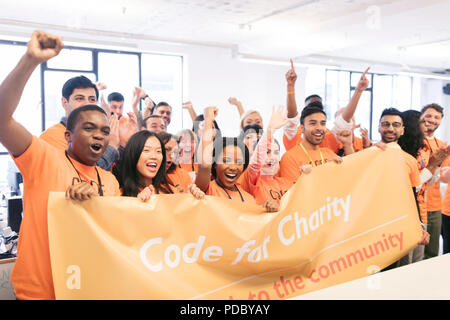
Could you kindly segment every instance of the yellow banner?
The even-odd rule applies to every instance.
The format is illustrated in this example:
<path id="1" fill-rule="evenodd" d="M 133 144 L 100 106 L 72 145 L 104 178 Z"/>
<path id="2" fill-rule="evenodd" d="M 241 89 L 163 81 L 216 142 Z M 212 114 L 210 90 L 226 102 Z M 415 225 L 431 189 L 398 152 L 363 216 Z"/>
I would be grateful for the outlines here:
<path id="1" fill-rule="evenodd" d="M 416 206 L 400 150 L 391 148 L 385 152 L 372 148 L 344 158 L 344 163 L 339 165 L 331 163 L 315 168 L 311 174 L 302 176 L 293 188 L 284 196 L 279 213 L 265 214 L 260 207 L 208 196 L 202 200 L 195 200 L 190 194 L 162 195 L 155 196 L 146 204 L 134 198 L 120 197 L 100 197 L 84 202 L 66 201 L 62 193 L 51 193 L 49 203 L 49 236 L 53 277 L 56 299 L 284 299 L 366 276 L 387 266 L 400 258 L 417 244 L 421 237 L 421 229 Z"/>

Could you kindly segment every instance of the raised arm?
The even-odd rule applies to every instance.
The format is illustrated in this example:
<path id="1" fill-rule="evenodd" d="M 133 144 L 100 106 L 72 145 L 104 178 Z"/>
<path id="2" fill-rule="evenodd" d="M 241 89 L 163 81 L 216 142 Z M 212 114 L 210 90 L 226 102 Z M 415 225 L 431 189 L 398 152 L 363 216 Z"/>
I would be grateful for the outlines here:
<path id="1" fill-rule="evenodd" d="M 244 109 L 241 101 L 234 97 L 230 97 L 229 99 L 228 97 L 228 102 L 232 105 L 236 106 L 239 113 L 239 115 L 241 118 L 244 113 Z"/>
<path id="2" fill-rule="evenodd" d="M 189 101 L 182 104 L 182 108 L 187 110 L 188 111 L 191 118 L 193 122 L 194 122 L 197 116 L 196 112 L 195 111 L 191 102 Z"/>
<path id="3" fill-rule="evenodd" d="M 195 184 L 205 193 L 208 189 L 209 185 L 211 176 L 211 172 L 213 156 L 213 122 L 218 113 L 218 108 L 213 106 L 206 108 L 204 112 L 205 121 L 205 125 L 201 139 L 201 160 L 198 166 L 198 172 L 196 177 Z"/>
<path id="4" fill-rule="evenodd" d="M 356 110 L 358 103 L 363 92 L 368 86 L 369 82 L 366 77 L 367 72 L 369 71 L 370 67 L 368 67 L 364 72 L 361 77 L 356 88 L 354 93 L 350 101 L 346 107 L 344 109 L 342 113 L 342 117 L 346 122 L 350 122 Z"/>
<path id="5" fill-rule="evenodd" d="M 133 92 L 133 96 L 131 104 L 132 104 L 132 109 L 136 117 L 142 116 L 138 108 L 139 101 L 141 98 L 142 91 L 143 92 L 145 97 L 145 93 L 141 88 L 135 87 L 134 91 Z"/>
<path id="6" fill-rule="evenodd" d="M 107 85 L 105 83 L 101 82 L 97 82 L 96 85 L 97 89 L 100 93 L 100 106 L 104 109 L 108 116 L 112 113 L 111 112 L 109 105 L 106 101 L 104 97 L 103 91 L 106 89 L 107 89 Z"/>
<path id="7" fill-rule="evenodd" d="M 287 90 L 287 116 L 288 118 L 292 118 L 296 117 L 298 113 L 297 108 L 297 106 L 295 96 L 295 83 L 297 79 L 297 75 L 295 71 L 295 70 L 292 58 L 291 60 L 290 58 L 291 68 L 286 74 Z"/>
<path id="8" fill-rule="evenodd" d="M 276 131 L 284 126 L 288 121 L 286 117 L 286 111 L 284 106 L 280 106 L 276 108 L 273 107 L 272 113 L 267 129 L 263 134 L 258 143 L 252 155 L 248 168 L 250 182 L 255 185 L 260 174 L 260 169 L 262 165 L 267 162 L 268 156 L 268 149 L 271 148 L 273 140 L 273 136 Z"/>
<path id="9" fill-rule="evenodd" d="M 52 58 L 59 54 L 63 47 L 62 41 L 60 37 L 47 34 L 40 31 L 35 31 L 30 39 L 26 52 L 17 65 L 0 85 L 0 141 L 12 155 L 16 157 L 24 153 L 31 143 L 32 136 L 30 132 L 12 118 L 12 116 L 18 105 L 25 86 L 29 78 L 38 65 Z"/>

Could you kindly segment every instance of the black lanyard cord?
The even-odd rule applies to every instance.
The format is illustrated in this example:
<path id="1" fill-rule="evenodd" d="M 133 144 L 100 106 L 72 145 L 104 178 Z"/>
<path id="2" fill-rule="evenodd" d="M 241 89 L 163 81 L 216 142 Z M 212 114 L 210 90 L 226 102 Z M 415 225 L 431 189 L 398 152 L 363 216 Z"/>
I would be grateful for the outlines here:
<path id="1" fill-rule="evenodd" d="M 95 165 L 96 174 L 97 172 L 98 186 L 98 192 L 100 196 L 103 196 L 103 192 L 101 179 L 97 168 Z M 83 181 L 77 169 L 76 168 L 68 155 L 67 150 L 66 149 L 65 152 L 66 157 L 69 161 L 73 167 L 77 174 L 81 182 Z"/>
<path id="2" fill-rule="evenodd" d="M 215 180 L 216 184 L 224 190 L 230 200 L 232 199 L 231 197 L 224 186 L 219 182 L 217 178 Z M 240 196 L 242 202 L 245 202 L 243 197 L 239 189 L 235 184 L 234 186 L 237 190 Z"/>

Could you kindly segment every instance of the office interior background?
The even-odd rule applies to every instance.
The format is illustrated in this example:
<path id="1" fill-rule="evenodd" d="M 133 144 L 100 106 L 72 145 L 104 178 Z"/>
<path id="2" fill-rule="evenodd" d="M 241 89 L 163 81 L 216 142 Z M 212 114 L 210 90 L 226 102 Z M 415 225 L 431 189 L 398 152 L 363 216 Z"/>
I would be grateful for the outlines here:
<path id="1" fill-rule="evenodd" d="M 81 74 L 107 85 L 104 95 L 117 90 L 125 96 L 124 112 L 131 112 L 131 99 L 134 86 L 141 86 L 155 102 L 166 101 L 173 107 L 173 116 L 168 131 L 174 134 L 183 128 L 192 128 L 192 122 L 187 111 L 182 108 L 182 102 L 191 101 L 198 115 L 209 105 L 219 106 L 218 122 L 225 136 L 239 135 L 239 113 L 226 101 L 230 96 L 241 100 L 245 109 L 258 109 L 267 124 L 273 105 L 286 105 L 286 87 L 285 74 L 290 68 L 289 59 L 293 58 L 297 74 L 296 99 L 300 110 L 307 95 L 316 94 L 322 95 L 330 126 L 337 109 L 347 104 L 363 71 L 370 66 L 368 77 L 370 85 L 361 98 L 355 117 L 357 123 L 368 129 L 372 140 L 379 141 L 378 122 L 382 110 L 387 107 L 419 110 L 426 104 L 434 102 L 443 106 L 446 114 L 436 136 L 448 143 L 450 139 L 450 27 L 448 20 L 450 1 L 436 0 L 213 0 L 131 0 L 61 1 L 51 0 L 29 1 L 24 0 L 6 1 L 0 2 L 0 78 L 4 79 L 17 63 L 33 30 L 41 30 L 62 36 L 65 48 L 58 57 L 43 65 L 34 72 L 26 88 L 14 117 L 35 135 L 58 122 L 65 112 L 61 104 L 61 87 L 67 79 Z M 0 144 L 0 193 L 9 193 L 8 175 L 11 159 L 4 147 Z"/>

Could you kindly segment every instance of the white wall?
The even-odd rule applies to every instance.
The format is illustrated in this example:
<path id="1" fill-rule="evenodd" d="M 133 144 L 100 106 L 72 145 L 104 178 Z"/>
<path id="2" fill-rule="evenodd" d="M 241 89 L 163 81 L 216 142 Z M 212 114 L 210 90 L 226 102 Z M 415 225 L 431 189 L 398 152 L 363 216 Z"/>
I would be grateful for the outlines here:
<path id="1" fill-rule="evenodd" d="M 233 58 L 231 49 L 226 48 L 186 45 L 177 46 L 146 44 L 140 44 L 140 49 L 155 52 L 163 51 L 184 55 L 185 79 L 185 84 L 183 101 L 192 101 L 197 114 L 201 114 L 205 107 L 213 105 L 219 107 L 218 123 L 225 136 L 235 136 L 239 134 L 240 117 L 235 107 L 230 105 L 227 100 L 230 97 L 235 97 L 242 102 L 245 110 L 258 109 L 262 115 L 265 126 L 269 119 L 273 105 L 286 105 L 286 89 L 285 74 L 290 67 L 246 62 Z M 305 85 L 304 68 L 296 71 L 299 75 L 296 88 L 297 97 L 300 101 L 304 96 Z M 187 112 L 183 110 L 183 126 L 188 128 L 193 125 Z M 180 129 L 169 127 L 170 132 Z"/>

